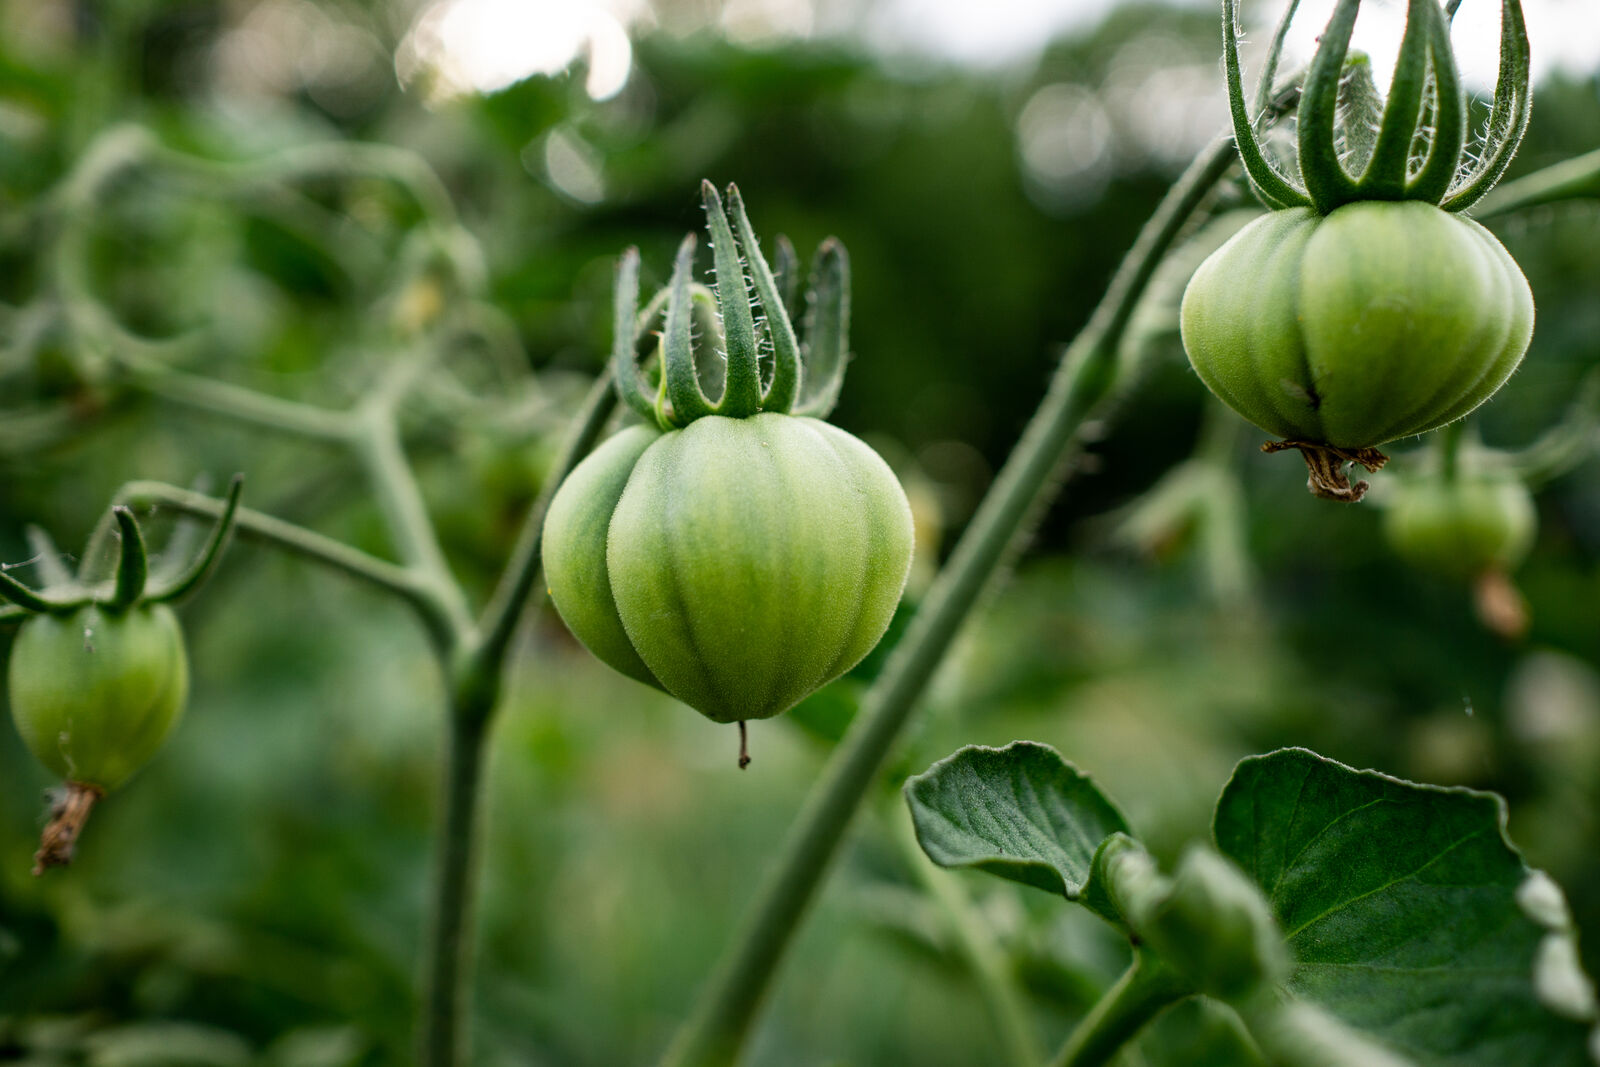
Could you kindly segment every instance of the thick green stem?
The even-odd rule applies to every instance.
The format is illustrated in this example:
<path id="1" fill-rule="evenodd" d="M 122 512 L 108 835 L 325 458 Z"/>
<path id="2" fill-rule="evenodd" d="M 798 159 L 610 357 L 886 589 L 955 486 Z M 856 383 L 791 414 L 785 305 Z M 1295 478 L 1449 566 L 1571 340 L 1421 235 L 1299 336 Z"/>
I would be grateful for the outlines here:
<path id="1" fill-rule="evenodd" d="M 1117 348 L 1136 304 L 1156 268 L 1188 220 L 1235 160 L 1231 142 L 1223 139 L 1204 151 L 1167 195 L 1125 259 L 1089 324 L 1067 351 L 1046 396 L 978 510 L 804 806 L 736 939 L 705 987 L 689 1019 L 663 1061 L 673 1067 L 710 1067 L 734 1062 L 780 962 L 830 864 L 853 815 L 941 659 L 1028 520 L 1042 506 L 1083 425 L 1117 384 Z"/>
<path id="2" fill-rule="evenodd" d="M 460 698 L 452 702 L 447 722 L 448 744 L 443 781 L 434 874 L 430 897 L 431 917 L 425 948 L 417 1061 L 423 1067 L 452 1067 L 465 1062 L 470 1016 L 467 1011 L 473 939 L 472 924 L 481 775 L 490 711 L 469 698 L 465 705 Z"/>
<path id="3" fill-rule="evenodd" d="M 1161 1011 L 1193 992 L 1166 967 L 1143 951 L 1136 950 L 1133 962 L 1117 982 L 1095 1005 L 1073 1030 L 1063 1047 L 1051 1063 L 1051 1067 L 1098 1067 L 1111 1061 L 1118 1051 Z"/>
<path id="4" fill-rule="evenodd" d="M 888 816 L 893 822 L 893 834 L 908 866 L 943 913 L 982 998 L 991 1015 L 1007 1061 L 1013 1067 L 1040 1067 L 1043 1057 L 1035 1028 L 1013 971 L 989 926 L 978 916 L 956 875 L 938 868 L 927 859 L 916 840 L 908 810 L 896 792 Z"/>

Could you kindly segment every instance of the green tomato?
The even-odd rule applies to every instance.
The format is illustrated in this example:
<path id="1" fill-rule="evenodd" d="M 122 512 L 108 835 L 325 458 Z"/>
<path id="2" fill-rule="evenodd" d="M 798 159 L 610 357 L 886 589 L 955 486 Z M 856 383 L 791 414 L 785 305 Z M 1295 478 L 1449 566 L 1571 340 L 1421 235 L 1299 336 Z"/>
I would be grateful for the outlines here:
<path id="1" fill-rule="evenodd" d="M 1525 558 L 1534 541 L 1537 527 L 1536 509 L 1529 490 L 1514 477 L 1508 476 L 1461 476 L 1448 481 L 1438 478 L 1399 483 L 1384 520 L 1384 533 L 1393 550 L 1414 566 L 1452 579 L 1470 580 L 1488 571 L 1511 571 Z"/>
<path id="2" fill-rule="evenodd" d="M 817 419 L 765 413 L 742 419 L 708 416 L 664 435 L 640 426 L 618 433 L 575 469 L 553 500 L 544 532 L 544 564 L 553 601 L 574 635 L 607 664 L 634 678 L 656 685 L 719 723 L 764 718 L 781 713 L 861 660 L 883 636 L 903 590 L 912 558 L 912 517 L 905 493 L 884 461 L 857 438 Z"/>
<path id="3" fill-rule="evenodd" d="M 146 604 L 115 614 L 92 604 L 64 617 L 37 614 L 23 624 L 13 644 L 8 679 L 12 715 L 27 746 L 46 767 L 69 781 L 108 791 L 121 785 L 153 756 L 181 717 L 188 690 L 188 668 L 181 630 L 171 609 L 162 604 Z"/>
<path id="4" fill-rule="evenodd" d="M 1307 207 L 1272 212 L 1244 228 L 1202 264 L 1187 287 L 1181 307 L 1181 333 L 1192 366 L 1212 392 L 1255 425 L 1287 439 L 1355 451 L 1430 430 L 1462 417 L 1489 398 L 1513 372 L 1529 345 L 1535 318 L 1531 293 L 1519 267 L 1493 235 L 1471 220 L 1419 201 L 1361 201 L 1320 216 Z"/>

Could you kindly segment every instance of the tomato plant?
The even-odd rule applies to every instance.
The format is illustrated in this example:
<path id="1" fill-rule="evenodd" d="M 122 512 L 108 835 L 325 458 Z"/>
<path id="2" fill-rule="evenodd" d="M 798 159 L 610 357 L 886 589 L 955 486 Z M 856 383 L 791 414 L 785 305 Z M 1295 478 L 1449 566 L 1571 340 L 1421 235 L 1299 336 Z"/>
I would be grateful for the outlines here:
<path id="1" fill-rule="evenodd" d="M 1356 513 L 1297 528 L 1292 507 L 1253 501 L 1231 408 L 1304 454 L 1316 494 L 1356 501 L 1346 465 L 1382 466 L 1387 442 L 1440 428 L 1446 444 L 1524 359 L 1534 327 L 1530 284 L 1484 219 L 1600 191 L 1600 154 L 1559 164 L 1495 189 L 1528 125 L 1528 48 L 1518 0 L 1502 0 L 1502 75 L 1485 123 L 1471 122 L 1439 3 L 1411 0 L 1395 76 L 1382 94 L 1349 42 L 1359 0 L 1339 0 L 1306 76 L 1277 83 L 1278 32 L 1253 109 L 1245 105 L 1231 0 L 1223 43 L 1235 137 L 1201 149 L 1145 222 L 1098 304 L 1065 309 L 1055 256 L 1098 245 L 1144 173 L 1078 215 L 1068 195 L 1026 201 L 1013 163 L 1059 185 L 1098 173 L 1079 153 L 1105 119 L 1121 122 L 1131 48 L 1110 49 L 1092 93 L 1072 49 L 1044 59 L 1026 104 L 926 109 L 926 90 L 891 78 L 855 85 L 851 60 L 803 65 L 731 49 L 749 91 L 739 120 L 695 60 L 601 102 L 560 79 L 530 79 L 489 100 L 469 136 L 444 135 L 460 112 L 431 111 L 423 142 L 447 164 L 438 172 L 410 149 L 336 139 L 255 156 L 268 128 L 240 140 L 161 110 L 163 134 L 76 115 L 54 154 L 68 168 L 0 230 L 1 454 L 33 486 L 95 451 L 98 472 L 251 450 L 268 476 L 272 515 L 165 482 L 126 482 L 74 575 L 48 545 L 0 568 L 12 714 L 26 749 L 64 780 L 35 862 L 67 861 L 91 805 L 130 782 L 143 791 L 181 758 L 144 770 L 184 716 L 189 660 L 174 602 L 214 566 L 229 527 L 389 598 L 414 614 L 411 653 L 354 597 L 350 633 L 327 639 L 325 590 L 288 583 L 239 595 L 254 633 L 195 645 L 196 677 L 234 675 L 240 708 L 330 717 L 303 768 L 282 759 L 305 721 L 244 744 L 208 716 L 203 778 L 226 834 L 262 795 L 287 796 L 284 880 L 304 892 L 301 929 L 152 923 L 95 869 L 40 883 L 0 903 L 0 1000 L 19 987 L 87 1035 L 0 1024 L 4 1054 L 121 1062 L 102 1031 L 141 1011 L 175 1016 L 226 986 L 270 1007 L 209 1056 L 164 1031 L 156 1057 L 273 1062 L 456 1064 L 529 1059 L 732 1067 L 770 1004 L 780 1014 L 755 1056 L 1090 1066 L 1124 1059 L 1161 1067 L 1580 1067 L 1595 1060 L 1599 1013 L 1558 877 L 1579 890 L 1592 775 L 1592 656 L 1534 653 L 1457 623 L 1457 603 L 1425 594 L 1399 612 L 1349 575 L 1394 565 L 1361 556 Z M 1437 465 L 1404 451 L 1375 499 L 1406 566 L 1502 577 L 1530 550 L 1534 470 L 1571 472 L 1597 449 L 1592 418 L 1518 454 L 1447 450 Z M 617 261 L 606 362 L 603 253 L 681 231 L 686 174 L 724 167 L 796 190 L 772 204 L 802 231 L 814 196 L 856 249 L 863 366 L 845 416 L 905 471 L 930 471 L 933 521 L 916 523 L 888 461 L 829 421 L 850 355 L 851 261 L 839 240 L 822 240 L 806 276 L 785 239 L 760 248 L 737 190 L 703 185 L 715 281 L 699 283 L 691 234 L 652 294 L 637 249 Z M 1035 533 L 1042 554 L 1064 547 L 1054 527 L 1136 494 L 1123 539 L 1173 558 L 1192 543 L 1211 577 L 1211 602 L 1180 604 L 1158 575 L 1103 558 L 1095 521 L 1074 527 L 1071 559 L 1030 560 L 1007 595 L 985 603 Z M 741 732 L 815 695 L 769 776 L 696 765 L 707 724 L 668 707 L 667 695 Z M 809 958 L 859 939 L 835 980 L 770 991 L 832 870 L 847 871 L 851 916 Z M 328 878 L 333 847 L 390 855 L 363 827 L 332 836 L 356 806 L 394 817 L 406 874 L 424 821 L 434 824 L 432 877 Z M 1587 565 L 1583 486 L 1549 505 L 1527 598 Z M 1355 769 L 1297 748 L 1237 757 L 1289 735 L 1422 779 L 1515 787 L 1532 867 L 1511 844 L 1498 796 Z M 30 969 L 41 938 L 110 945 L 87 965 L 96 1016 Z M 135 512 L 219 520 L 208 548 L 147 558 Z M 922 774 L 910 773 L 979 732 L 996 741 L 1038 727 L 1137 796 L 1128 809 L 1046 745 L 963 746 Z M 220 68 L 279 31 L 335 17 L 305 4 L 262 12 L 214 50 Z M 1050 376 L 1000 360 L 1019 322 L 1047 334 L 1084 321 Z M 1563 268 L 1505 232 L 1541 294 L 1542 337 L 1593 333 L 1544 295 Z M 322 706 L 291 687 L 322 652 L 369 696 Z M 807 159 L 800 100 L 827 99 L 857 132 Z M 961 879 L 936 867 L 973 868 L 1082 905 L 1077 919 Z M 1130 474 L 1129 453 L 1159 465 L 1205 394 L 1215 392 L 1191 461 Z M 789 789 L 811 789 L 762 878 L 751 877 Z M 391 958 L 391 915 L 421 928 L 417 986 Z M 295 439 L 317 458 L 259 456 L 239 425 Z M 926 1054 L 871 1040 L 835 1047 L 850 1011 Z M 944 114 L 1001 135 L 968 165 Z M 1045 518 L 1058 488 L 1095 469 L 1108 474 L 1067 513 Z M 427 8 L 417 38 L 458 33 L 466 4 Z M 1576 596 L 1540 646 L 1588 640 Z M 918 542 L 929 583 L 905 597 L 914 539 L 944 525 L 954 543 Z M 1037 399 L 1037 409 L 1004 462 L 985 445 Z M 229 423 L 201 447 L 168 407 Z M 417 730 L 399 705 L 431 699 L 443 736 Z M 851 184 L 888 161 L 905 173 L 874 195 Z M 948 174 L 1018 194 L 954 196 Z M 353 75 L 305 95 L 323 103 L 367 84 Z M 178 250 L 145 248 L 142 231 L 170 224 Z M 483 825 L 486 767 L 498 778 L 493 833 Z M 726 952 L 703 983 L 692 973 L 727 930 Z M 355 56 L 382 34 L 325 34 Z M 341 128 L 397 128 L 352 106 Z M 855 937 L 862 924 L 894 934 L 891 953 Z M 1293 167 L 1270 127 L 1294 117 Z M 418 766 L 438 754 L 438 792 L 418 786 Z M 539 610 L 544 590 L 585 655 Z M 22 112 L 2 124 L 8 145 L 33 129 Z M 1266 211 L 1240 209 L 1239 167 Z M 1197 236 L 1228 210 L 1230 242 Z M 212 853 L 174 833 L 165 855 Z M 235 894 L 225 862 L 202 879 Z M 1373 670 L 1337 671 L 1348 648 Z M 1566 387 L 1553 368 L 1529 389 Z"/>

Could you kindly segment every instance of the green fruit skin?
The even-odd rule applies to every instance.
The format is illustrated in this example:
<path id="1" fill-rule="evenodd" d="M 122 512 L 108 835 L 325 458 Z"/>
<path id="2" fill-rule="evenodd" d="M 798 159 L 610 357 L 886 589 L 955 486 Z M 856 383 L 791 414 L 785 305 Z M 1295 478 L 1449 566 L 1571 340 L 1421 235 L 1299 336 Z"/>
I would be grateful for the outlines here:
<path id="1" fill-rule="evenodd" d="M 1399 487 L 1383 521 L 1386 538 L 1399 555 L 1414 566 L 1452 579 L 1469 580 L 1489 570 L 1509 571 L 1519 565 L 1533 545 L 1537 529 L 1536 508 L 1528 489 L 1513 477 L 1415 481 Z"/>
<path id="2" fill-rule="evenodd" d="M 1179 314 L 1184 345 L 1194 369 L 1212 392 L 1251 422 L 1287 439 L 1358 450 L 1430 430 L 1462 417 L 1489 398 L 1515 370 L 1531 340 L 1534 318 L 1533 298 L 1520 268 L 1492 234 L 1471 220 L 1419 201 L 1365 201 L 1344 205 L 1323 218 L 1307 207 L 1271 212 L 1243 229 L 1201 265 L 1187 287 Z"/>
<path id="3" fill-rule="evenodd" d="M 619 493 L 615 485 L 639 441 L 610 441 L 576 469 L 553 502 L 545 536 L 545 563 L 556 605 L 577 637 L 607 663 L 637 678 L 627 667 L 636 658 L 652 682 L 719 723 L 764 718 L 783 712 L 860 661 L 886 631 L 909 574 L 913 537 L 910 503 L 886 463 L 860 440 L 820 420 L 766 413 L 743 419 L 707 416 L 645 444 Z M 603 567 L 597 560 L 599 516 L 606 516 Z M 629 652 L 615 639 L 619 624 Z"/>
<path id="4" fill-rule="evenodd" d="M 181 717 L 187 696 L 189 675 L 181 628 L 171 608 L 159 604 L 138 606 L 118 615 L 90 605 L 67 616 L 36 615 L 23 624 L 13 645 L 7 678 L 12 714 L 26 745 L 45 766 L 65 779 L 109 791 L 121 785 L 154 755 Z"/>
<path id="5" fill-rule="evenodd" d="M 568 475 L 552 501 L 543 527 L 542 559 L 551 599 L 573 635 L 601 661 L 631 678 L 664 689 L 631 644 L 615 605 L 607 562 L 607 536 L 612 516 L 640 456 L 662 436 L 652 427 L 637 425 L 621 430 L 598 447 Z"/>

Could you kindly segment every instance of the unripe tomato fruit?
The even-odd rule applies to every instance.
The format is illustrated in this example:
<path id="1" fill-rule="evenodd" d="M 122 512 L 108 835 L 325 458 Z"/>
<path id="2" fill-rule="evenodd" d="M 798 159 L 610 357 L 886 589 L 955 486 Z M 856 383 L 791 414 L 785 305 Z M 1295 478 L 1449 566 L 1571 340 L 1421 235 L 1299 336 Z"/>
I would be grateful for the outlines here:
<path id="1" fill-rule="evenodd" d="M 1536 508 L 1528 489 L 1513 476 L 1462 476 L 1448 481 L 1436 477 L 1398 485 L 1384 520 L 1385 537 L 1397 553 L 1414 566 L 1454 579 L 1469 580 L 1492 570 L 1508 571 L 1517 567 L 1531 547 L 1537 530 Z"/>
<path id="2" fill-rule="evenodd" d="M 66 780 L 108 791 L 118 787 L 154 755 L 181 716 L 188 690 L 188 666 L 179 623 L 169 607 L 150 602 L 117 614 L 91 604 L 63 617 L 45 614 L 32 616 L 21 626 L 12 648 L 8 677 L 12 715 L 27 746 L 45 766 Z"/>
<path id="3" fill-rule="evenodd" d="M 1273 211 L 1247 226 L 1202 264 L 1187 287 L 1180 314 L 1183 343 L 1195 370 L 1211 391 L 1252 423 L 1287 439 L 1357 451 L 1436 428 L 1467 414 L 1491 396 L 1516 368 L 1531 339 L 1534 315 L 1531 293 L 1522 272 L 1497 239 L 1475 221 L 1420 201 L 1357 201 L 1322 216 L 1306 207 Z"/>
<path id="4" fill-rule="evenodd" d="M 908 499 L 885 462 L 858 438 L 817 419 L 762 412 L 747 418 L 703 417 L 666 434 L 635 426 L 612 437 L 573 471 L 552 502 L 544 532 L 544 564 L 553 601 L 575 636 L 607 664 L 635 678 L 658 686 L 720 723 L 766 718 L 786 710 L 860 661 L 876 644 L 889 624 L 909 573 L 913 531 Z"/>

